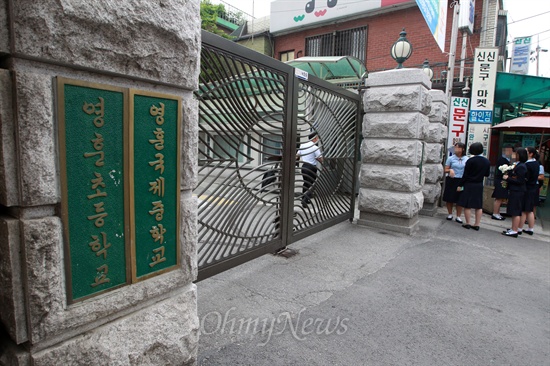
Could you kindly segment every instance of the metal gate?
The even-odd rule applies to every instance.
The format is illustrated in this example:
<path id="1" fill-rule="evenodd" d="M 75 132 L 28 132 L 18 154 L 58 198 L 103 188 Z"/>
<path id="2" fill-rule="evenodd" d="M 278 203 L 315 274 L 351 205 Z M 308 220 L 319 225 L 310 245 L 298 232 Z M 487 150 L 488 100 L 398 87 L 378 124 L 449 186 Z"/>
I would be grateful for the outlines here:
<path id="1" fill-rule="evenodd" d="M 198 251 L 200 280 L 267 253 L 272 253 L 298 240 L 344 220 L 353 218 L 360 107 L 360 100 L 358 95 L 311 76 L 306 80 L 295 77 L 295 68 L 204 31 L 202 41 L 200 85 L 196 93 L 199 103 L 199 181 L 194 193 L 198 199 Z M 313 194 L 311 204 L 302 206 L 304 180 L 301 171 L 302 162 L 296 159 L 300 144 L 307 142 L 311 132 L 316 132 L 324 160 L 310 189 Z"/>

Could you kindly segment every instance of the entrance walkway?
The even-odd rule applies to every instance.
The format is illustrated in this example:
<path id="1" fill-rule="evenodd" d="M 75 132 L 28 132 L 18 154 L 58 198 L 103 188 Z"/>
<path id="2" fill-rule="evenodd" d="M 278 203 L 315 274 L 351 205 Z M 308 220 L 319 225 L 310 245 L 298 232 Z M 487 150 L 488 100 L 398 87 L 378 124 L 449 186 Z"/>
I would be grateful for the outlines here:
<path id="1" fill-rule="evenodd" d="M 199 365 L 490 365 L 547 365 L 550 358 L 550 318 L 550 236 L 543 234 L 539 223 L 533 237 L 507 238 L 499 234 L 510 221 L 494 221 L 484 214 L 481 231 L 466 230 L 453 221 L 446 221 L 444 210 L 434 217 L 420 217 L 420 232 L 412 236 L 391 233 L 344 222 L 291 245 L 299 254 L 289 258 L 267 255 L 198 283 L 198 306 L 203 333 L 200 338 Z"/>

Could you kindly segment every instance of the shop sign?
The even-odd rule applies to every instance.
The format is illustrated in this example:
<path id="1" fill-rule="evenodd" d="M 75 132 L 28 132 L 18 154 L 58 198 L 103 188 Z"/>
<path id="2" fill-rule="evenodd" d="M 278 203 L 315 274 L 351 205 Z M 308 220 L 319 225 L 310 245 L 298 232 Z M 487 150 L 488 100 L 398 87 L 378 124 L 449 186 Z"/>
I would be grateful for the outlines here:
<path id="1" fill-rule="evenodd" d="M 522 74 L 524 75 L 528 74 L 529 68 L 529 63 L 531 48 L 531 37 L 517 37 L 519 38 L 514 38 L 513 43 L 512 54 L 510 66 L 510 73 Z"/>
<path id="2" fill-rule="evenodd" d="M 483 151 L 482 155 L 486 157 L 488 156 L 488 150 L 490 142 L 490 125 L 486 124 L 474 123 L 470 123 L 468 128 L 467 143 L 467 152 L 472 143 L 476 142 L 480 142 L 483 146 Z"/>
<path id="3" fill-rule="evenodd" d="M 486 123 L 491 124 L 493 121 L 493 108 L 495 89 L 498 55 L 498 48 L 476 48 L 475 53 L 474 70 L 472 84 L 472 92 L 470 112 L 470 116 L 469 121 L 475 123 Z"/>
<path id="4" fill-rule="evenodd" d="M 451 104 L 450 115 L 448 129 L 447 150 L 452 152 L 452 148 L 455 144 L 460 142 L 465 144 L 467 135 L 467 125 L 469 102 L 469 98 L 455 97 L 451 97 Z"/>

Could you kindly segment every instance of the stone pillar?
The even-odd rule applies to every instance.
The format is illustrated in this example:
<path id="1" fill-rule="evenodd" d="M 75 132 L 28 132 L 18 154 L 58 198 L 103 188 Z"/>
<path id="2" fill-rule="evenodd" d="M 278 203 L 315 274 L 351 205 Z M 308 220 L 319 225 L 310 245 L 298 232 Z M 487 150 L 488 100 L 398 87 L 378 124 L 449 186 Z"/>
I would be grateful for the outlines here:
<path id="1" fill-rule="evenodd" d="M 78 0 L 50 1 L 0 0 L 0 158 L 0 338 L 0 365 L 190 365 L 196 363 L 199 325 L 196 306 L 196 288 L 193 282 L 197 276 L 196 239 L 196 200 L 191 196 L 197 177 L 198 106 L 192 97 L 198 81 L 200 48 L 199 1 L 178 0 L 154 1 L 100 0 L 89 2 Z M 137 89 L 176 96 L 182 99 L 181 183 L 179 249 L 181 267 L 142 281 L 134 282 L 73 304 L 67 300 L 64 224 L 61 215 L 61 187 L 56 80 L 57 76 L 126 89 Z"/>
<path id="2" fill-rule="evenodd" d="M 361 148 L 362 160 L 360 175 L 359 207 L 360 213 L 358 224 L 411 234 L 418 226 L 418 214 L 423 204 L 422 188 L 424 184 L 424 175 L 422 169 L 426 156 L 424 139 L 428 132 L 429 121 L 428 117 L 431 101 L 430 89 L 432 83 L 421 69 L 398 69 L 370 74 L 367 80 L 367 87 L 363 99 L 365 114 L 363 124 L 363 140 Z"/>
<path id="3" fill-rule="evenodd" d="M 429 115 L 430 124 L 428 133 L 425 140 L 426 144 L 425 183 L 422 189 L 424 196 L 424 204 L 419 214 L 433 217 L 437 211 L 438 203 L 441 194 L 442 182 L 444 175 L 443 165 L 444 163 L 443 159 L 446 154 L 444 142 L 447 136 L 447 130 L 448 108 L 445 93 L 439 90 L 429 90 L 432 97 L 431 109 Z"/>

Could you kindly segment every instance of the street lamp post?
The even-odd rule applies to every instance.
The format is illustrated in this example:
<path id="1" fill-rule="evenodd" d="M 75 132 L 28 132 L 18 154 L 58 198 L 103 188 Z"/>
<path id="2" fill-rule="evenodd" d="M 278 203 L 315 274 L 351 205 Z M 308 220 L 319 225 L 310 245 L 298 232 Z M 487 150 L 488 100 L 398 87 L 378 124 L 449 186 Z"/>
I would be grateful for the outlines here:
<path id="1" fill-rule="evenodd" d="M 406 38 L 407 33 L 405 32 L 405 28 L 401 31 L 400 36 L 396 42 L 392 46 L 390 52 L 391 56 L 398 64 L 397 69 L 403 68 L 403 64 L 411 55 L 413 50 L 410 42 Z"/>

